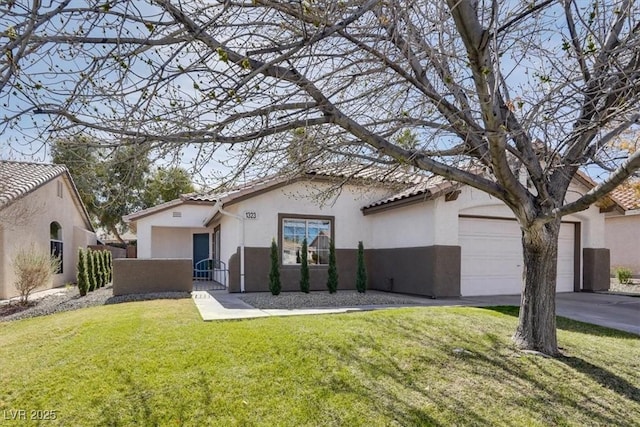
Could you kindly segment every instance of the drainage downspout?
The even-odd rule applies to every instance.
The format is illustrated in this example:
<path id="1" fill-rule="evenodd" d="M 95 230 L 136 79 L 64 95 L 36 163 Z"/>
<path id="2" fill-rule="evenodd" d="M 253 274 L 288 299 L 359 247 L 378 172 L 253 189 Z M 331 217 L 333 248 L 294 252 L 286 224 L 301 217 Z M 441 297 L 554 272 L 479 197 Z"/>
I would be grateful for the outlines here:
<path id="1" fill-rule="evenodd" d="M 223 203 L 218 200 L 214 206 L 214 213 L 217 209 L 217 211 L 226 216 L 233 217 L 241 222 L 241 234 L 240 257 L 240 289 L 241 293 L 245 293 L 245 224 L 244 217 L 239 215 L 234 214 L 226 211 L 222 208 Z"/>

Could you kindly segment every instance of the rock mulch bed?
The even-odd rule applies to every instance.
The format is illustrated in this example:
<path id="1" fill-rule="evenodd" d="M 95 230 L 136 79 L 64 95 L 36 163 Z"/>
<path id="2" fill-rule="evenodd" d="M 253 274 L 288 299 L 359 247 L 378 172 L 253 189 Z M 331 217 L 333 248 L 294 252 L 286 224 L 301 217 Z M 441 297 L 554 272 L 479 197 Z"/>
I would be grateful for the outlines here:
<path id="1" fill-rule="evenodd" d="M 617 279 L 612 278 L 610 283 L 610 287 L 609 292 L 612 292 L 628 294 L 635 294 L 640 295 L 640 279 L 633 279 L 631 284 L 624 285 L 619 283 Z"/>
<path id="2" fill-rule="evenodd" d="M 339 291 L 335 294 L 331 294 L 326 291 L 319 291 L 310 293 L 292 292 L 284 292 L 279 295 L 275 296 L 268 293 L 253 293 L 240 295 L 239 298 L 258 309 L 285 309 L 308 308 L 341 307 L 375 305 L 418 305 L 421 303 L 419 298 L 376 292 L 359 293 L 355 291 Z"/>
<path id="3" fill-rule="evenodd" d="M 61 288 L 59 293 L 44 296 L 33 300 L 27 308 L 18 307 L 16 302 L 10 303 L 12 304 L 0 306 L 0 321 L 9 321 L 46 315 L 65 311 L 69 311 L 89 307 L 133 301 L 139 301 L 159 299 L 168 299 L 191 298 L 190 294 L 186 292 L 171 292 L 155 293 L 136 295 L 127 295 L 114 297 L 111 285 L 88 293 L 89 294 L 81 298 L 76 287 L 72 287 L 64 289 Z"/>

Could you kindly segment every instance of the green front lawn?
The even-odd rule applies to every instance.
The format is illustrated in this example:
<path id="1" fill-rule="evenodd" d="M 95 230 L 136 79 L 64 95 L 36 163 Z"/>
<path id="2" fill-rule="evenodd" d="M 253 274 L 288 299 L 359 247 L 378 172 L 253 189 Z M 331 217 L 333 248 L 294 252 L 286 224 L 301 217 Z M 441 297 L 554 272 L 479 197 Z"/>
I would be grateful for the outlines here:
<path id="1" fill-rule="evenodd" d="M 517 320 L 510 309 L 441 308 L 416 308 L 334 315 L 258 319 L 204 323 L 190 300 L 165 300 L 98 307 L 9 323 L 0 323 L 0 425 L 19 425 L 5 419 L 19 410 L 55 410 L 56 420 L 43 425 L 251 425 L 515 425 L 638 425 L 640 418 L 640 339 L 636 336 L 563 319 L 559 320 L 559 339 L 567 358 L 551 359 L 517 353 L 509 341 Z"/>

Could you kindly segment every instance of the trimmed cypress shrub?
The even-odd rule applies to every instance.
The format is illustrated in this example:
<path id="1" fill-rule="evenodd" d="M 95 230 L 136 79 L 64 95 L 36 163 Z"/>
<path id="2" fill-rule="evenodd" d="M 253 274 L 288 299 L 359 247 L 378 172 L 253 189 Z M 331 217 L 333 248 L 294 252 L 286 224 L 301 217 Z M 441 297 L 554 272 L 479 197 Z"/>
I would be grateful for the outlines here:
<path id="1" fill-rule="evenodd" d="M 300 255 L 301 261 L 301 267 L 300 271 L 301 273 L 300 286 L 300 290 L 305 293 L 309 293 L 310 283 L 309 275 L 308 258 L 307 240 L 305 238 L 302 243 L 301 256 Z"/>
<path id="2" fill-rule="evenodd" d="M 95 290 L 97 286 L 97 281 L 95 271 L 95 260 L 94 251 L 89 249 L 86 251 L 87 265 L 87 272 L 89 281 L 88 282 L 89 286 L 88 287 L 88 291 L 90 292 Z"/>
<path id="3" fill-rule="evenodd" d="M 77 279 L 77 284 L 80 296 L 84 296 L 87 294 L 89 286 L 89 279 L 87 270 L 87 266 L 86 253 L 84 249 L 80 248 L 78 250 Z"/>
<path id="4" fill-rule="evenodd" d="M 112 282 L 113 274 L 113 261 L 112 254 L 109 250 L 107 253 L 107 266 L 108 278 L 108 282 L 110 283 Z"/>
<path id="5" fill-rule="evenodd" d="M 330 293 L 336 293 L 338 286 L 338 275 L 336 261 L 335 246 L 333 240 L 330 240 L 329 249 L 329 259 L 328 272 L 327 287 Z"/>
<path id="6" fill-rule="evenodd" d="M 105 250 L 102 253 L 102 257 L 103 277 L 103 286 L 106 286 L 109 282 L 108 261 L 108 257 L 109 251 Z"/>
<path id="7" fill-rule="evenodd" d="M 271 246 L 270 255 L 271 263 L 269 275 L 269 289 L 272 295 L 278 295 L 281 291 L 281 286 L 279 268 L 279 264 L 278 247 L 275 240 L 273 238 Z"/>
<path id="8" fill-rule="evenodd" d="M 97 251 L 98 265 L 98 271 L 100 287 L 104 287 L 106 283 L 106 268 L 105 264 L 104 253 L 106 251 L 99 251 L 98 253 Z"/>
<path id="9" fill-rule="evenodd" d="M 362 241 L 359 241 L 358 246 L 357 265 L 356 288 L 358 292 L 362 293 L 366 293 L 367 283 L 367 278 L 365 262 L 364 257 L 364 250 Z"/>
<path id="10" fill-rule="evenodd" d="M 96 289 L 99 289 L 102 285 L 101 265 L 100 256 L 100 251 L 93 251 L 94 261 L 94 271 L 96 282 Z"/>

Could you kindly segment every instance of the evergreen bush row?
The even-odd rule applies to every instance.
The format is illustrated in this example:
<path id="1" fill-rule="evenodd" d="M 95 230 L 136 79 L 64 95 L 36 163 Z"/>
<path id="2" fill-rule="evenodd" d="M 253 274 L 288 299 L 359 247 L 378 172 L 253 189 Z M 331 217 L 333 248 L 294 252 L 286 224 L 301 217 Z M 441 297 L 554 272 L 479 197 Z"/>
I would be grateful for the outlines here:
<path id="1" fill-rule="evenodd" d="M 77 271 L 77 283 L 80 295 L 83 296 L 90 292 L 107 285 L 112 279 L 112 255 L 110 251 L 104 250 L 95 250 L 79 248 Z"/>
<path id="2" fill-rule="evenodd" d="M 280 266 L 278 246 L 274 238 L 271 245 L 270 256 L 269 289 L 273 295 L 279 295 L 281 291 L 281 285 L 279 267 Z M 305 293 L 309 293 L 310 287 L 310 281 L 308 261 L 308 253 L 307 240 L 303 239 L 302 246 L 296 257 L 298 262 L 300 262 L 300 290 Z M 329 256 L 327 286 L 330 293 L 336 293 L 338 286 L 338 274 L 334 240 L 330 240 L 329 245 Z M 366 292 L 367 279 L 363 244 L 361 240 L 358 244 L 356 287 L 358 292 L 362 293 Z"/>

